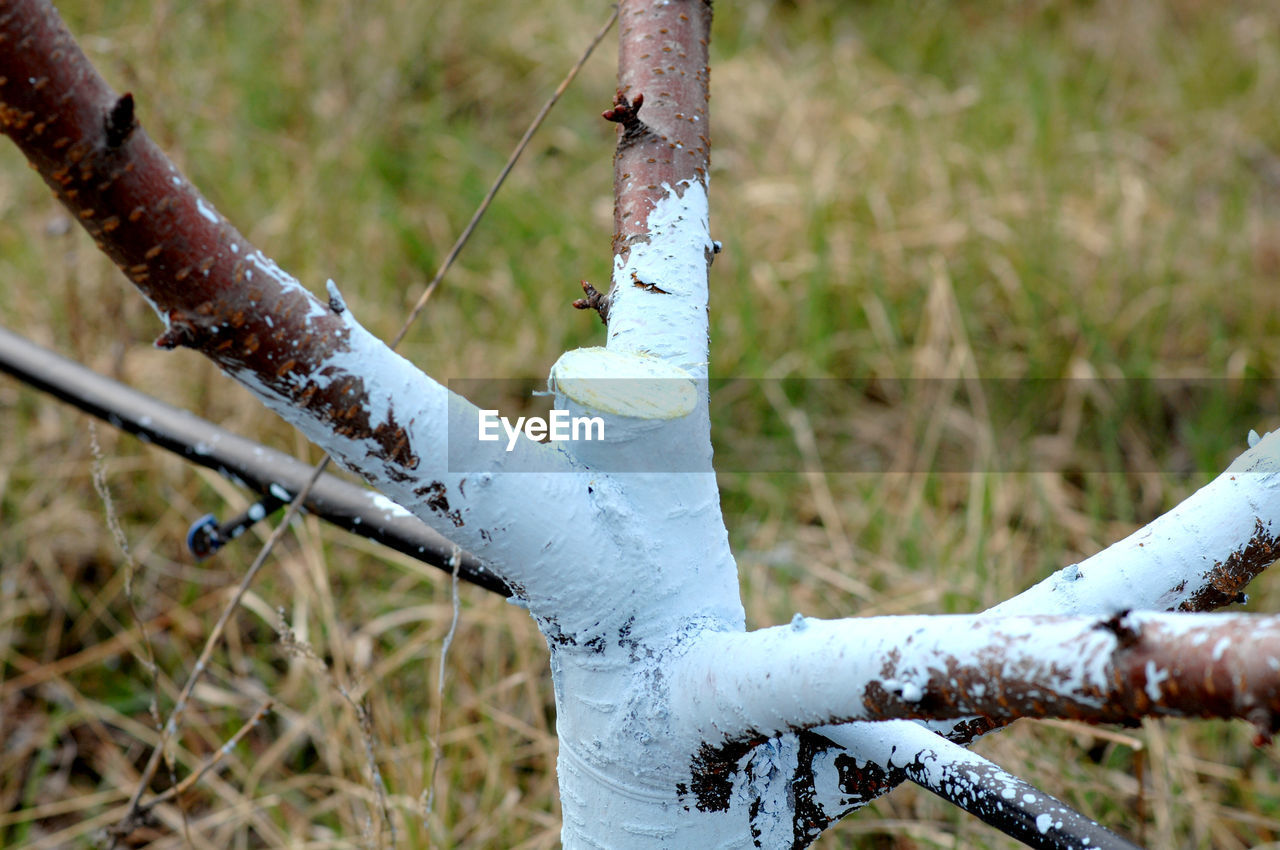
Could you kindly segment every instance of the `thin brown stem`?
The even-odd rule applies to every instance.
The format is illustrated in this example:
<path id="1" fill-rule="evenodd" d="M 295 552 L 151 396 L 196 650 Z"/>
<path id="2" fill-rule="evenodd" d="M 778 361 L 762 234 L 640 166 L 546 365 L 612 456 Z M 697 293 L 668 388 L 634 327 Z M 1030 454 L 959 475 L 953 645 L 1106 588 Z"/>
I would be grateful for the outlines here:
<path id="1" fill-rule="evenodd" d="M 613 251 L 616 257 L 636 241 L 647 237 L 648 214 L 667 193 L 666 187 L 678 188 L 687 181 L 706 182 L 710 159 L 708 43 L 710 38 L 711 4 L 705 0 L 662 2 L 658 0 L 625 0 L 620 7 L 618 92 L 612 108 L 605 113 L 606 119 L 619 123 L 619 140 L 615 155 L 615 229 Z"/>
<path id="2" fill-rule="evenodd" d="M 234 749 L 244 737 L 262 721 L 274 706 L 274 700 L 267 700 L 241 728 L 192 773 L 182 780 L 149 800 L 143 805 L 139 806 L 135 817 L 143 817 L 154 808 L 173 799 L 177 799 L 201 781 L 205 775 L 218 766 Z"/>

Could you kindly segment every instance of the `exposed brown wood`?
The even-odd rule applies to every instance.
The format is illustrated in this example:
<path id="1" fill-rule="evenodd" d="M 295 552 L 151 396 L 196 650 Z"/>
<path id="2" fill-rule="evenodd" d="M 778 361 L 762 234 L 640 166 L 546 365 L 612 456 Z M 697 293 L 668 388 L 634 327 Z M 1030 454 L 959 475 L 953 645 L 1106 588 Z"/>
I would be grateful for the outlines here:
<path id="1" fill-rule="evenodd" d="M 349 329 L 339 315 L 301 288 L 219 214 L 149 137 L 139 118 L 146 104 L 114 91 L 91 65 L 51 5 L 43 0 L 0 1 L 0 129 L 13 140 L 71 214 L 168 322 L 155 344 L 163 348 L 190 347 L 208 356 L 234 376 L 251 379 L 283 402 L 309 412 L 345 436 L 374 438 L 391 467 L 411 470 L 418 462 L 394 416 L 381 424 L 369 422 L 363 405 L 364 389 L 361 377 L 345 373 L 320 386 L 307 377 L 347 340 Z"/>
<path id="2" fill-rule="evenodd" d="M 655 204 L 667 194 L 667 186 L 678 189 L 684 181 L 706 182 L 710 158 L 708 45 L 712 15 L 710 3 L 700 0 L 629 0 L 620 4 L 620 26 L 618 92 L 613 109 L 606 111 L 605 118 L 619 123 L 619 140 L 615 155 L 615 230 L 613 246 L 615 255 L 647 235 L 646 222 Z"/>

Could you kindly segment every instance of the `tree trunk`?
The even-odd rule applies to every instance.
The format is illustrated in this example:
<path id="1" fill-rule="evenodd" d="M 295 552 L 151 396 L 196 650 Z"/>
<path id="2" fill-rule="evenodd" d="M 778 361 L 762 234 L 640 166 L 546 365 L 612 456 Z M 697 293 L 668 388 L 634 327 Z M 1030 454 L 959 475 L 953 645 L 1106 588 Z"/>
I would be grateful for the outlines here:
<path id="1" fill-rule="evenodd" d="M 808 621 L 748 634 L 712 464 L 708 408 L 708 269 L 716 249 L 709 226 L 707 56 L 711 9 L 703 0 L 632 0 L 622 3 L 619 95 L 604 117 L 618 123 L 613 281 L 609 296 L 587 293 L 608 324 L 607 346 L 568 352 L 550 371 L 557 409 L 600 422 L 600 438 L 546 444 L 482 440 L 483 412 L 431 379 L 362 328 L 330 280 L 325 299 L 315 297 L 228 224 L 154 145 L 138 121 L 139 105 L 98 78 L 48 5 L 34 0 L 0 3 L 0 123 L 75 217 L 147 297 L 165 325 L 156 345 L 192 347 L 208 357 L 340 462 L 478 558 L 534 617 L 550 648 L 560 746 L 558 765 L 566 847 L 804 847 L 835 820 L 908 776 L 929 784 L 927 764 L 975 766 L 923 725 L 851 723 L 914 716 L 959 741 L 1027 714 L 1125 721 L 1150 714 L 1245 715 L 1269 733 L 1280 710 L 1276 620 L 1122 614 L 1128 608 L 1203 610 L 1223 604 L 1273 558 L 1280 437 L 1266 438 L 1188 503 L 1112 549 L 1066 570 L 981 618 Z M 948 643 L 959 628 L 970 643 Z"/>

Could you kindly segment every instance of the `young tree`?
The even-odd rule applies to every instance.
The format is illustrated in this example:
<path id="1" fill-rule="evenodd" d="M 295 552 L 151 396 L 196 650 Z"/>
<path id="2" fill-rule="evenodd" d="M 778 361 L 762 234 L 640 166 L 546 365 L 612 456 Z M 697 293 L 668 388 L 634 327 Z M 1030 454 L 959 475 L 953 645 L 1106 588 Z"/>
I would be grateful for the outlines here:
<path id="1" fill-rule="evenodd" d="M 718 248 L 709 230 L 707 73 L 710 5 L 698 2 L 621 4 L 618 95 L 605 117 L 618 124 L 612 287 L 603 299 L 589 287 L 586 300 L 607 322 L 607 346 L 569 351 L 550 369 L 556 409 L 599 423 L 601 437 L 541 446 L 525 437 L 484 443 L 485 414 L 421 372 L 361 327 L 332 281 L 325 298 L 315 297 L 234 229 L 160 152 L 137 121 L 138 106 L 94 75 L 50 8 L 31 1 L 2 6 L 4 129 L 95 240 L 147 297 L 166 325 L 156 345 L 197 349 L 344 465 L 476 556 L 503 579 L 547 640 L 555 689 L 564 842 L 570 846 L 805 846 L 841 817 L 908 777 L 1044 847 L 1113 840 L 1079 817 L 956 746 L 1022 716 L 1125 722 L 1150 715 L 1245 717 L 1269 735 L 1280 703 L 1277 618 L 1155 613 L 1206 610 L 1230 603 L 1273 557 L 1275 439 L 1266 437 L 1199 493 L 1146 528 L 979 616 L 793 620 L 789 625 L 748 632 L 710 456 L 707 271 Z"/>

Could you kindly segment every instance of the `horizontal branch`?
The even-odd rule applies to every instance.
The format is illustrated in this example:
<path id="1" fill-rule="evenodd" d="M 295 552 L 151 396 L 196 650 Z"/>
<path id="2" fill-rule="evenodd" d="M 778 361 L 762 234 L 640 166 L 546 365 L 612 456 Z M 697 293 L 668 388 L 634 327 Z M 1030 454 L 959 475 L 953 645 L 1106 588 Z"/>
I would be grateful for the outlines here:
<path id="1" fill-rule="evenodd" d="M 1016 596 L 988 610 L 984 615 L 1091 615 L 1105 617 L 1124 609 L 1209 611 L 1240 600 L 1247 584 L 1273 562 L 1280 551 L 1280 436 L 1272 432 L 1243 453 L 1221 474 L 1167 513 L 1084 561 L 1068 566 Z M 881 768 L 875 768 L 865 754 L 856 751 L 865 767 L 849 773 L 848 782 L 862 789 L 846 812 L 870 801 L 898 784 Z M 967 743 L 1005 724 L 990 717 L 972 717 L 928 723 L 928 727 L 958 743 Z M 854 723 L 846 731 L 856 739 L 882 732 Z M 903 741 L 904 753 L 912 744 Z"/>
<path id="2" fill-rule="evenodd" d="M 750 740 L 832 724 L 893 719 L 951 719 L 976 715 L 1003 723 L 1022 717 L 1058 717 L 1094 722 L 1129 723 L 1143 716 L 1246 717 L 1266 736 L 1275 730 L 1280 719 L 1280 616 L 1131 613 L 1107 618 L 952 616 L 875 618 L 826 621 L 797 618 L 792 625 L 748 633 L 707 635 L 674 669 L 676 711 L 690 723 L 692 738 L 716 744 Z"/>
<path id="3" fill-rule="evenodd" d="M 1167 513 L 1083 561 L 1065 567 L 1030 588 L 983 613 L 987 615 L 1105 615 L 1124 609 L 1206 612 L 1243 601 L 1245 587 L 1280 556 L 1280 434 L 1273 431 L 1235 459 L 1226 470 Z M 1001 726 L 989 718 L 969 718 L 951 725 L 933 727 L 955 742 L 967 743 Z"/>

